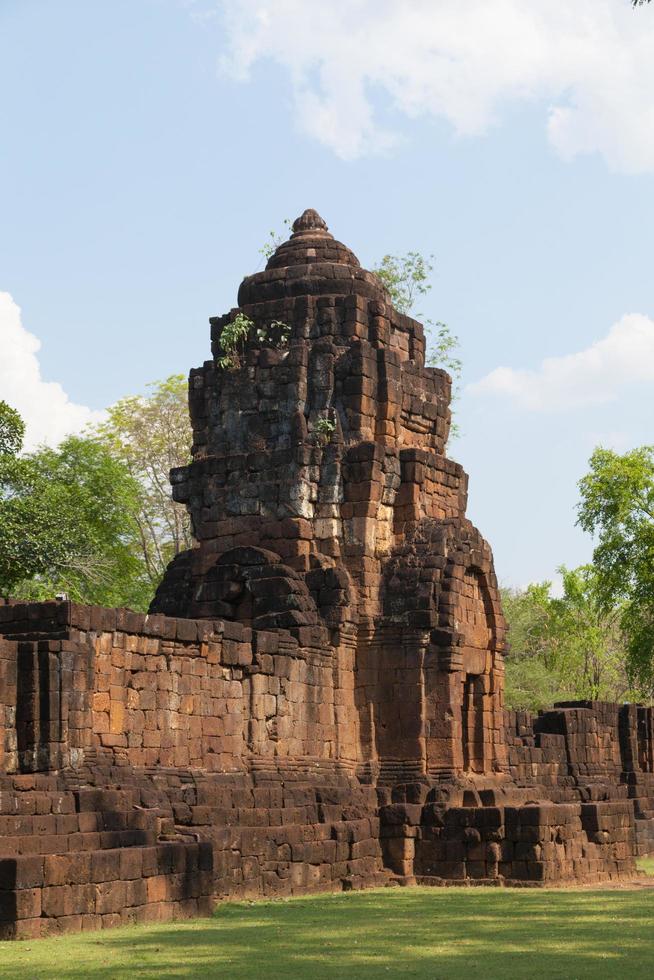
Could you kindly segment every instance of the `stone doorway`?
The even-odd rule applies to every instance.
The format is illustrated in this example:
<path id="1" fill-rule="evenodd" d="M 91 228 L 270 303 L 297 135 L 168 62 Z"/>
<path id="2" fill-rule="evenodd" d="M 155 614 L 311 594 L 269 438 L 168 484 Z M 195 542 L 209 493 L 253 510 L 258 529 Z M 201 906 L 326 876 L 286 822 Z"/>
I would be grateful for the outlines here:
<path id="1" fill-rule="evenodd" d="M 462 710 L 461 715 L 463 768 L 465 772 L 483 773 L 485 768 L 484 751 L 484 694 L 483 679 L 481 675 L 471 674 L 466 674 L 463 686 Z"/>

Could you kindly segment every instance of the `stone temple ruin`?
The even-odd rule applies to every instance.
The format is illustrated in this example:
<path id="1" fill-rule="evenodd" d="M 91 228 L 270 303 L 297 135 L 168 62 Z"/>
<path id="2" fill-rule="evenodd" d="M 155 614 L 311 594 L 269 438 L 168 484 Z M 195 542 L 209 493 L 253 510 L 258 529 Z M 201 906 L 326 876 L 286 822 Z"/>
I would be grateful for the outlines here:
<path id="1" fill-rule="evenodd" d="M 189 508 L 198 545 L 173 560 L 147 615 L 60 602 L 0 604 L 0 937 L 14 938 L 205 914 L 217 898 L 287 895 L 389 884 L 545 884 L 626 878 L 634 874 L 636 855 L 654 850 L 654 719 L 651 708 L 586 702 L 561 704 L 537 716 L 503 711 L 504 625 L 490 547 L 466 518 L 467 475 L 445 455 L 450 421 L 450 377 L 424 364 L 424 333 L 418 322 L 395 311 L 382 285 L 329 231 L 317 212 L 308 210 L 262 271 L 242 281 L 235 311 L 211 321 L 213 358 L 190 374 L 189 397 L 194 436 L 191 464 L 171 473 L 174 497 Z M 221 331 L 241 312 L 268 338 L 251 334 L 235 366 L 219 366 Z M 273 342 L 280 325 L 291 327 L 287 345 Z"/>

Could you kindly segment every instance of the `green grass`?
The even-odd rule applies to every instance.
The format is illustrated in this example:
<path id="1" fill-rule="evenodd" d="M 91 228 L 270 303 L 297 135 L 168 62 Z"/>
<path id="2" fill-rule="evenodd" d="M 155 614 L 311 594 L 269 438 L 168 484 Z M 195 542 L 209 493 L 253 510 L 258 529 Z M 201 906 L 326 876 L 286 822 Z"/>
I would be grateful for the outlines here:
<path id="1" fill-rule="evenodd" d="M 372 980 L 386 975 L 419 978 L 555 978 L 651 978 L 654 972 L 654 890 L 580 890 L 438 889 L 418 888 L 381 890 L 269 902 L 220 905 L 213 919 L 145 927 L 134 927 L 45 940 L 0 944 L 0 978 L 119 979 L 224 978 L 231 980 L 263 978 L 340 978 Z"/>
<path id="2" fill-rule="evenodd" d="M 648 875 L 654 875 L 654 856 L 650 856 L 637 859 L 637 865 L 640 870 L 644 872 Z"/>

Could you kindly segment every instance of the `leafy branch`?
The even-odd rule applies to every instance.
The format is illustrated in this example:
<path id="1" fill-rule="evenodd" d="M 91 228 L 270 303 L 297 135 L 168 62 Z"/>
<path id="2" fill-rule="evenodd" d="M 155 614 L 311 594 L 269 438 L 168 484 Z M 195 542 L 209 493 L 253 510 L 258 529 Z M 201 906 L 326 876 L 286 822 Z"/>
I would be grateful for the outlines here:
<path id="1" fill-rule="evenodd" d="M 239 368 L 244 350 L 245 342 L 250 332 L 254 327 L 254 322 L 243 313 L 238 313 L 233 320 L 225 325 L 220 336 L 219 344 L 224 354 L 217 361 L 218 366 L 227 370 L 233 370 Z"/>
<path id="2" fill-rule="evenodd" d="M 410 251 L 403 256 L 385 255 L 373 271 L 387 290 L 396 309 L 406 315 L 412 312 L 419 297 L 428 294 L 432 287 L 430 276 L 433 271 L 432 254 L 426 257 L 416 251 Z M 425 318 L 424 323 L 429 343 L 426 360 L 427 366 L 444 368 L 451 374 L 454 383 L 452 399 L 453 403 L 458 397 L 462 370 L 462 362 L 458 354 L 460 344 L 459 339 L 444 322 Z M 459 434 L 458 425 L 452 421 L 450 433 L 455 437 Z"/>
<path id="3" fill-rule="evenodd" d="M 263 245 L 259 250 L 259 252 L 267 262 L 270 259 L 280 245 L 284 242 L 285 238 L 284 233 L 281 234 L 271 229 Z M 291 228 L 291 219 L 285 218 L 283 222 L 283 227 L 286 232 Z"/>
<path id="4" fill-rule="evenodd" d="M 318 437 L 318 441 L 323 444 L 329 443 L 336 429 L 336 423 L 333 417 L 333 409 L 329 413 L 321 415 L 316 421 L 314 425 L 314 429 Z"/>

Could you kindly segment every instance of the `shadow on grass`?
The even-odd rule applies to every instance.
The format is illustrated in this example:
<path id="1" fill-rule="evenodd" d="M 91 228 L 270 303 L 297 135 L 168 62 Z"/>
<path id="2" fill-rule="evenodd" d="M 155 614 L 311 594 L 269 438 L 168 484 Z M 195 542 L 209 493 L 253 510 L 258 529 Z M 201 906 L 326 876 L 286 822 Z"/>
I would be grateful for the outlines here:
<path id="1" fill-rule="evenodd" d="M 156 977 L 162 980 L 181 977 L 270 978 L 376 978 L 386 975 L 422 978 L 462 978 L 477 974 L 484 978 L 522 978 L 651 977 L 654 972 L 654 894 L 650 891 L 557 891 L 410 889 L 315 897 L 274 903 L 221 905 L 213 919 L 163 926 L 110 931 L 28 944 L 3 944 L 0 959 L 0 977 L 97 978 Z"/>

